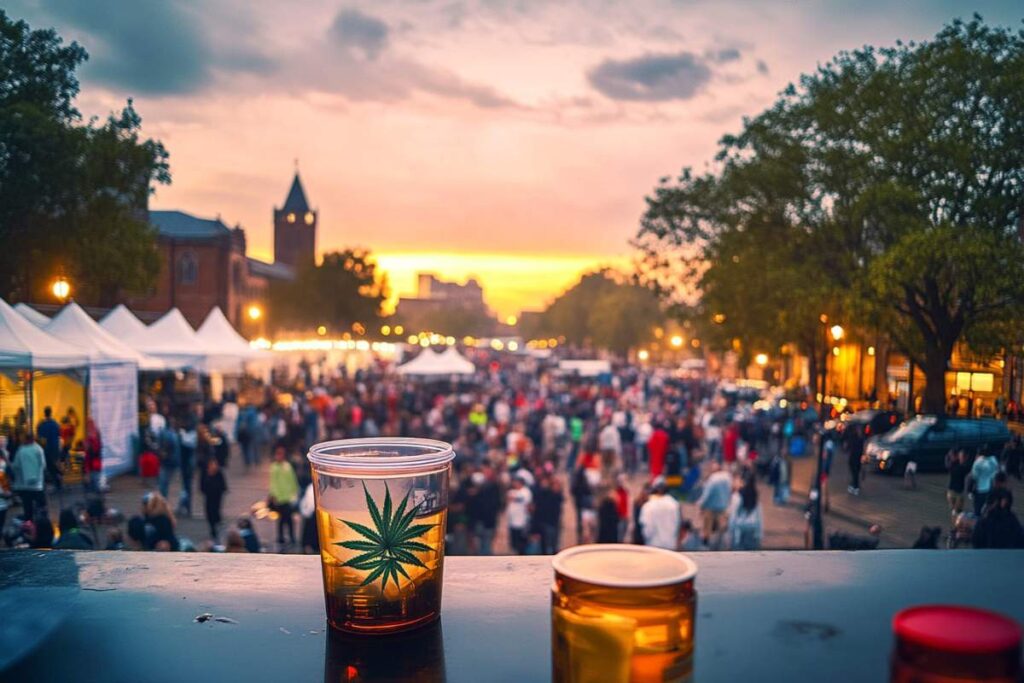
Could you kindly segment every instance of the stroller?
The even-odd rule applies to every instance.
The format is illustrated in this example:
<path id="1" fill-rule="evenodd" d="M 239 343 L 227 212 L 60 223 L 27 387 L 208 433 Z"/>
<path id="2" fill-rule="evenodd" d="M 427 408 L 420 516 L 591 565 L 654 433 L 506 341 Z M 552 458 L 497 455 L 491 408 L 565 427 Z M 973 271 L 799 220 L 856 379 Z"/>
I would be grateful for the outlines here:
<path id="1" fill-rule="evenodd" d="M 964 545 L 971 547 L 974 529 L 977 519 L 973 513 L 964 511 L 956 514 L 953 521 L 953 525 L 947 538 L 947 548 L 954 549 Z"/>

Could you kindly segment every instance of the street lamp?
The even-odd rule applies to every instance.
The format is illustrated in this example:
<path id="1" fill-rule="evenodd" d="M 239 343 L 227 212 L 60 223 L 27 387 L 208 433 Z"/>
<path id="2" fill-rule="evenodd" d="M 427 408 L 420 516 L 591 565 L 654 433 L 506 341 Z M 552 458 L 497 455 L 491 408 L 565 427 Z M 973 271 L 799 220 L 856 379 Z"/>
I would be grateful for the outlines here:
<path id="1" fill-rule="evenodd" d="M 676 349 L 681 348 L 684 342 L 682 335 L 675 335 L 671 337 L 670 342 L 671 346 Z"/>
<path id="2" fill-rule="evenodd" d="M 826 406 L 825 398 L 827 391 L 827 368 L 830 345 L 829 338 L 837 342 L 843 338 L 845 331 L 841 325 L 835 324 L 830 327 L 825 327 L 821 360 L 820 414 L 821 430 L 817 453 L 816 483 L 812 489 L 812 493 L 816 494 L 813 498 L 813 548 L 817 550 L 824 549 L 824 544 L 822 510 L 822 499 L 824 495 L 822 485 L 824 462 L 825 423 L 829 416 Z M 822 314 L 819 319 L 823 326 L 827 326 L 828 318 L 826 314 Z M 838 356 L 838 347 L 834 347 L 833 353 Z"/>
<path id="3" fill-rule="evenodd" d="M 54 282 L 51 288 L 52 293 L 57 299 L 63 303 L 67 300 L 70 294 L 71 288 L 70 283 L 62 274 Z"/>
<path id="4" fill-rule="evenodd" d="M 645 349 L 641 349 L 638 353 L 638 359 L 643 362 L 647 361 L 650 356 L 649 351 Z"/>
<path id="5" fill-rule="evenodd" d="M 767 365 L 768 361 L 768 356 L 764 353 L 758 353 L 755 357 L 755 363 L 762 368 Z"/>
<path id="6" fill-rule="evenodd" d="M 263 313 L 262 309 L 257 304 L 253 304 L 248 307 L 247 312 L 248 317 L 252 322 L 258 321 L 262 317 Z"/>

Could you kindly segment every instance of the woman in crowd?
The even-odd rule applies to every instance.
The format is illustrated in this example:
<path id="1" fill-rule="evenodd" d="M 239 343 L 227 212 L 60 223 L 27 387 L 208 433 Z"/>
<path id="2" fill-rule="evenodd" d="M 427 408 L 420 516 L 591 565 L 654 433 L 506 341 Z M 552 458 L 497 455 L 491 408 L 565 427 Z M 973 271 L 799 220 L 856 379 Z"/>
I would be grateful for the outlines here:
<path id="1" fill-rule="evenodd" d="M 178 550 L 179 545 L 176 533 L 176 521 L 166 499 L 160 494 L 156 492 L 150 492 L 144 495 L 142 510 L 146 528 L 144 544 L 147 550 L 152 550 L 164 544 L 168 545 L 170 550 Z"/>
<path id="2" fill-rule="evenodd" d="M 753 478 L 748 478 L 734 497 L 728 523 L 728 529 L 731 550 L 760 550 L 763 534 L 763 519 L 761 507 L 758 501 L 758 495 L 756 485 Z"/>
<path id="3" fill-rule="evenodd" d="M 225 477 L 217 459 L 211 458 L 207 461 L 200 480 L 200 490 L 203 494 L 205 514 L 209 528 L 211 540 L 217 544 L 219 527 L 222 520 L 222 512 L 223 498 L 228 490 Z"/>
<path id="4" fill-rule="evenodd" d="M 280 443 L 274 449 L 274 461 L 270 467 L 270 479 L 268 505 L 278 515 L 277 538 L 279 546 L 285 546 L 285 531 L 287 531 L 288 545 L 295 545 L 295 534 L 293 518 L 294 506 L 297 500 L 299 492 L 299 486 L 295 471 L 288 459 L 285 445 Z"/>

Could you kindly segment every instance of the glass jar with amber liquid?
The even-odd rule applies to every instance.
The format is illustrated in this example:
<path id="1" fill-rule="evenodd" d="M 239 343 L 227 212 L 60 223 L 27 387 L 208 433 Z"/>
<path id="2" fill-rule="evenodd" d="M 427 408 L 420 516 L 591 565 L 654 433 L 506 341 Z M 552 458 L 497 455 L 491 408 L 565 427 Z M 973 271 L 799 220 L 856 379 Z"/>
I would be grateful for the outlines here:
<path id="1" fill-rule="evenodd" d="M 579 546 L 561 552 L 553 561 L 555 576 L 552 591 L 552 635 L 553 679 L 560 683 L 623 683 L 680 682 L 692 680 L 696 594 L 694 586 L 697 567 L 694 562 L 682 554 L 646 546 L 608 544 Z"/>
<path id="2" fill-rule="evenodd" d="M 409 630 L 435 621 L 440 615 L 450 467 L 454 454 L 449 443 L 415 439 L 383 438 L 327 442 L 314 446 L 308 455 L 312 468 L 328 625 L 341 632 L 364 634 L 385 634 Z"/>

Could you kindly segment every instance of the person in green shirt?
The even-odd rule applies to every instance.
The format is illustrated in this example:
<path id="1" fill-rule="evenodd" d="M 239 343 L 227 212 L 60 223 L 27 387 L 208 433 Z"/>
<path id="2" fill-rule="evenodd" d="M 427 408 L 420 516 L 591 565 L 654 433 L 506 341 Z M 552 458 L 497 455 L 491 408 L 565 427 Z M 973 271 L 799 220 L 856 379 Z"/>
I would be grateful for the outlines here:
<path id="1" fill-rule="evenodd" d="M 284 445 L 277 444 L 274 451 L 274 461 L 270 467 L 270 481 L 268 506 L 278 514 L 277 534 L 278 545 L 285 547 L 285 530 L 287 534 L 289 547 L 295 544 L 295 533 L 293 521 L 294 505 L 298 498 L 299 488 L 297 477 L 292 465 L 287 459 L 287 454 Z"/>
<path id="2" fill-rule="evenodd" d="M 567 471 L 571 473 L 574 469 L 576 460 L 577 459 L 583 436 L 584 430 L 584 420 L 578 415 L 573 415 L 569 421 L 569 426 L 571 445 L 567 465 Z"/>

